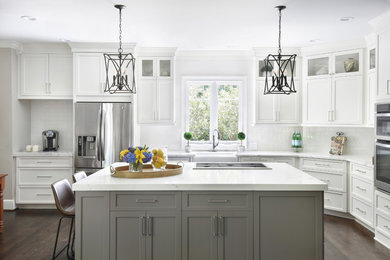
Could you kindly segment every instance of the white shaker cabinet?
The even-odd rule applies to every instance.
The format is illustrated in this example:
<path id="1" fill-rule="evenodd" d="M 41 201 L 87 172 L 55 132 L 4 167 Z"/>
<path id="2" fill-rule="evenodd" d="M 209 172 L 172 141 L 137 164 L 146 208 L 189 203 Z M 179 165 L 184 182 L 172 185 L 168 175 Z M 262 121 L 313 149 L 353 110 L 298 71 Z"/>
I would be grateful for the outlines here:
<path id="1" fill-rule="evenodd" d="M 104 90 L 104 61 L 102 53 L 78 53 L 74 55 L 74 75 L 75 95 L 99 95 L 103 94 Z"/>
<path id="2" fill-rule="evenodd" d="M 163 124 L 174 123 L 174 87 L 172 58 L 166 57 L 140 57 L 138 65 L 139 69 L 139 76 L 137 92 L 138 114 L 138 123 Z"/>
<path id="3" fill-rule="evenodd" d="M 378 83 L 377 100 L 390 100 L 390 60 L 386 57 L 390 57 L 390 47 L 389 49 L 390 41 L 390 32 L 388 29 L 387 31 L 380 33 L 378 39 L 378 57 L 383 57 L 378 59 Z"/>
<path id="4" fill-rule="evenodd" d="M 69 54 L 34 54 L 21 54 L 21 81 L 19 94 L 18 98 L 23 99 L 72 99 L 72 56 Z"/>
<path id="5" fill-rule="evenodd" d="M 363 78 L 361 64 L 362 50 L 355 50 L 353 51 L 343 52 L 324 55 L 323 57 L 316 56 L 307 58 L 305 62 L 307 70 L 303 93 L 303 123 L 307 125 L 359 125 L 363 124 Z"/>
<path id="6" fill-rule="evenodd" d="M 289 95 L 271 95 L 273 94 L 264 95 L 264 91 L 265 79 L 260 79 L 256 81 L 256 123 L 260 124 L 265 123 L 299 123 L 299 93 L 293 93 Z M 299 87 L 300 82 L 296 80 L 295 82 L 297 90 L 299 91 L 298 85 Z"/>

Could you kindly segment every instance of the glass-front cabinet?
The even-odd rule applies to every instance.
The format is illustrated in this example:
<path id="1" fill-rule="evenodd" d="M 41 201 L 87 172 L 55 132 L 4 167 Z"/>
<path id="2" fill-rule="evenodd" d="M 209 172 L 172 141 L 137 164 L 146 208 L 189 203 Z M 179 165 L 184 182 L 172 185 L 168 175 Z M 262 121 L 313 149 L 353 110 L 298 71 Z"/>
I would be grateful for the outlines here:
<path id="1" fill-rule="evenodd" d="M 370 71 L 374 69 L 376 69 L 376 48 L 372 48 L 371 50 L 370 48 L 368 55 L 369 55 L 368 60 L 369 58 L 368 65 L 369 67 L 368 68 Z"/>
<path id="2" fill-rule="evenodd" d="M 329 54 L 325 54 L 320 56 L 314 56 L 307 59 L 307 76 L 310 77 L 333 76 L 331 75 L 340 76 L 344 76 L 356 74 L 361 74 L 362 70 L 362 50 L 358 50 L 346 51 Z"/>
<path id="3" fill-rule="evenodd" d="M 172 58 L 148 57 L 146 58 L 140 58 L 141 60 L 141 72 L 140 74 L 141 78 L 171 78 L 172 76 Z"/>

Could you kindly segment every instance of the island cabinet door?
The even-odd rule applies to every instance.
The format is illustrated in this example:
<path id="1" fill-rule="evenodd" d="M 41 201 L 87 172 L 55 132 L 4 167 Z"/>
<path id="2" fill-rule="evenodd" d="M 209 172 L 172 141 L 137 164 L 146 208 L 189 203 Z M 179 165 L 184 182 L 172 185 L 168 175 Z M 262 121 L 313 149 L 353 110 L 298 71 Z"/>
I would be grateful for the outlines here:
<path id="1" fill-rule="evenodd" d="M 163 260 L 167 259 L 172 260 L 181 260 L 181 222 L 180 211 L 148 211 L 146 218 L 147 225 L 146 248 L 146 260 Z"/>
<path id="2" fill-rule="evenodd" d="M 253 260 L 253 211 L 219 211 L 218 218 L 218 260 Z"/>
<path id="3" fill-rule="evenodd" d="M 323 207 L 323 191 L 313 192 L 281 192 L 256 192 L 254 202 L 255 209 L 254 224 L 254 244 L 255 260 L 271 260 L 278 259 L 301 260 L 320 260 L 324 258 Z"/>
<path id="4" fill-rule="evenodd" d="M 218 216 L 217 211 L 183 211 L 182 232 L 182 240 L 183 260 L 214 260 L 218 259 L 217 256 L 218 234 Z"/>
<path id="5" fill-rule="evenodd" d="M 129 211 L 123 212 L 111 212 L 110 223 L 110 260 L 119 260 L 123 259 L 130 260 L 145 260 L 146 246 L 147 226 L 146 211 Z"/>

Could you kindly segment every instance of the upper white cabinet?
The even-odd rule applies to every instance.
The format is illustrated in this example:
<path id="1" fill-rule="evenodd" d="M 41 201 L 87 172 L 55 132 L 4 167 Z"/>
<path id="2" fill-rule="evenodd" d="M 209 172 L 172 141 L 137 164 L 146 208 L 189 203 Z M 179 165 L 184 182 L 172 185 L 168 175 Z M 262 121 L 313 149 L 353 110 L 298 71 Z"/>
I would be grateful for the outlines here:
<path id="1" fill-rule="evenodd" d="M 138 123 L 165 124 L 174 122 L 174 91 L 173 68 L 173 57 L 151 57 L 147 56 L 138 58 L 138 74 L 139 78 L 138 83 L 137 97 L 138 109 Z"/>
<path id="2" fill-rule="evenodd" d="M 299 123 L 299 94 L 295 93 L 288 95 L 271 95 L 273 94 L 264 95 L 264 91 L 265 79 L 260 79 L 256 81 L 256 123 L 260 124 L 265 123 L 285 123 L 292 124 Z M 295 80 L 296 87 L 299 86 L 300 82 Z"/>
<path id="3" fill-rule="evenodd" d="M 362 50 L 351 51 L 310 57 L 305 59 L 306 71 L 306 78 L 303 91 L 303 123 L 312 125 L 321 124 L 349 125 L 358 125 L 363 124 L 363 91 L 362 60 Z"/>
<path id="4" fill-rule="evenodd" d="M 256 77 L 255 102 L 256 106 L 255 119 L 255 124 L 296 124 L 300 122 L 299 111 L 299 101 L 300 81 L 298 76 L 299 74 L 299 58 L 297 58 L 294 70 L 294 78 L 295 88 L 297 89 L 297 93 L 293 93 L 289 95 L 274 95 L 272 94 L 264 95 L 265 77 L 266 71 L 270 72 L 274 69 L 265 65 L 264 59 L 260 58 L 256 58 Z M 291 69 L 289 66 L 285 71 L 287 76 L 291 76 Z M 272 79 L 268 78 L 269 85 L 271 80 Z"/>
<path id="5" fill-rule="evenodd" d="M 25 99 L 72 99 L 72 56 L 69 54 L 44 54 L 39 53 L 35 54 L 21 54 L 21 81 L 19 94 L 18 98 Z"/>
<path id="6" fill-rule="evenodd" d="M 384 32 L 381 32 L 378 37 L 378 80 L 377 85 L 378 83 L 377 98 L 379 100 L 390 100 L 390 60 L 386 57 L 390 57 L 390 31 L 388 30 Z"/>
<path id="7" fill-rule="evenodd" d="M 104 92 L 104 73 L 105 75 L 103 53 L 75 53 L 74 56 L 74 75 L 75 95 L 102 95 Z"/>

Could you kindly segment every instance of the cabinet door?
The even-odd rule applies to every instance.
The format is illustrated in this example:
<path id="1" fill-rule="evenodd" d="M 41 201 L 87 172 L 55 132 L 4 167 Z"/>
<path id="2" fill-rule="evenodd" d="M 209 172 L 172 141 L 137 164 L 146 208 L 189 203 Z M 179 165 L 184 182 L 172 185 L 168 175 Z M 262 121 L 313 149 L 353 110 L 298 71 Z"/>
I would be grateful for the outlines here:
<path id="1" fill-rule="evenodd" d="M 152 123 L 156 120 L 157 116 L 155 111 L 157 94 L 156 91 L 156 80 L 152 79 L 143 79 L 139 81 L 137 92 L 138 120 L 139 123 Z"/>
<path id="2" fill-rule="evenodd" d="M 362 124 L 362 106 L 363 102 L 362 93 L 362 76 L 349 76 L 347 77 L 335 77 L 333 85 L 333 95 L 334 105 L 332 119 L 333 123 L 340 124 Z"/>
<path id="3" fill-rule="evenodd" d="M 145 212 L 143 211 L 129 211 L 125 212 L 111 212 L 110 223 L 110 259 L 115 260 L 125 259 L 128 260 L 144 260 L 145 258 L 146 247 L 145 245 L 147 230 Z"/>
<path id="4" fill-rule="evenodd" d="M 277 111 L 276 115 L 277 117 L 277 121 L 280 123 L 298 123 L 299 121 L 299 94 L 297 93 L 292 93 L 294 94 L 286 95 L 278 95 L 277 104 L 276 103 Z M 299 86 L 299 82 L 295 80 L 295 86 L 296 86 L 298 92 L 300 88 L 297 88 Z"/>
<path id="5" fill-rule="evenodd" d="M 172 78 L 173 73 L 172 64 L 172 59 L 170 58 L 158 58 L 157 61 L 158 73 L 158 77 L 161 78 Z"/>
<path id="6" fill-rule="evenodd" d="M 254 242 L 254 249 L 255 255 L 254 259 L 258 260 L 279 259 L 300 260 L 305 259 L 316 260 L 323 259 L 323 192 L 255 192 Z"/>
<path id="7" fill-rule="evenodd" d="M 390 95 L 390 59 L 382 57 L 390 57 L 390 48 L 387 47 L 390 45 L 390 31 L 388 30 L 380 34 L 378 40 L 378 86 L 377 99 L 383 100 L 384 99 L 389 99 Z"/>
<path id="8" fill-rule="evenodd" d="M 103 75 L 105 74 L 103 63 L 103 54 L 99 53 L 80 53 L 75 55 L 75 68 L 74 68 L 76 91 L 76 95 L 100 95 L 103 93 L 104 89 Z"/>
<path id="9" fill-rule="evenodd" d="M 30 96 L 44 96 L 48 94 L 47 87 L 48 89 L 48 66 L 49 62 L 47 54 L 24 54 L 21 58 L 21 91 L 21 96 L 25 95 Z"/>
<path id="10" fill-rule="evenodd" d="M 304 109 L 305 111 L 304 122 L 307 123 L 322 124 L 326 123 L 330 120 L 331 108 L 331 77 L 326 78 L 314 79 L 307 80 L 303 103 L 305 107 Z"/>
<path id="11" fill-rule="evenodd" d="M 167 259 L 172 260 L 177 260 L 181 259 L 181 223 L 180 212 L 174 211 L 147 211 L 147 233 L 148 235 L 146 239 L 146 260 L 163 260 Z"/>
<path id="12" fill-rule="evenodd" d="M 276 112 L 274 102 L 275 104 L 276 95 L 264 95 L 264 90 L 265 80 L 258 80 L 256 83 L 256 123 L 274 123 L 276 119 Z"/>
<path id="13" fill-rule="evenodd" d="M 50 95 L 59 96 L 67 96 L 71 97 L 72 95 L 73 84 L 72 57 L 71 55 L 61 54 L 49 54 L 49 86 L 48 90 Z"/>
<path id="14" fill-rule="evenodd" d="M 156 120 L 160 122 L 172 122 L 173 120 L 173 107 L 174 103 L 173 96 L 174 98 L 173 89 L 173 80 L 172 80 L 161 79 L 157 80 L 157 89 L 156 94 L 157 101 L 156 106 L 157 104 L 157 110 L 156 112 L 157 116 Z"/>
<path id="15" fill-rule="evenodd" d="M 218 260 L 234 260 L 238 259 L 243 260 L 248 260 L 253 259 L 253 211 L 219 211 L 219 225 L 218 248 Z"/>
<path id="16" fill-rule="evenodd" d="M 369 125 L 374 125 L 375 104 L 375 95 L 377 88 L 377 73 L 375 72 L 369 72 L 367 76 L 367 103 L 366 118 L 368 126 Z"/>
<path id="17" fill-rule="evenodd" d="M 141 66 L 140 73 L 140 78 L 155 78 L 157 73 L 156 72 L 156 59 L 154 58 L 140 58 L 140 68 Z"/>
<path id="18" fill-rule="evenodd" d="M 183 228 L 182 236 L 183 260 L 213 260 L 217 259 L 217 232 L 218 234 L 217 226 L 218 220 L 216 211 L 184 211 L 183 213 L 182 230 Z"/>

